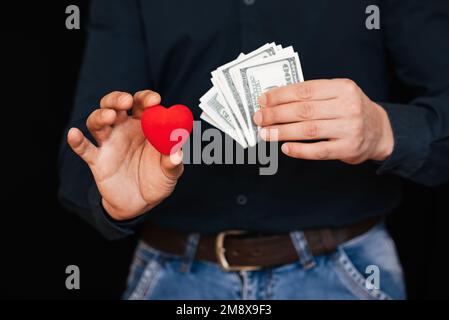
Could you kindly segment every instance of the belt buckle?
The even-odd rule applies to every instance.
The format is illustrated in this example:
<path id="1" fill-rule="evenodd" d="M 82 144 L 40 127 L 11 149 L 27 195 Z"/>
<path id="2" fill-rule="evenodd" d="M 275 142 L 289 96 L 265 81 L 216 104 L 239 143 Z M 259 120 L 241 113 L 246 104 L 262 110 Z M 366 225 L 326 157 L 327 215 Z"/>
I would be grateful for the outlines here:
<path id="1" fill-rule="evenodd" d="M 257 270 L 262 268 L 259 266 L 231 266 L 225 256 L 226 251 L 223 245 L 225 240 L 226 236 L 231 235 L 238 235 L 245 234 L 248 232 L 237 230 L 226 230 L 228 231 L 223 231 L 219 233 L 216 237 L 215 246 L 215 250 L 218 263 L 224 271 L 252 271 Z"/>

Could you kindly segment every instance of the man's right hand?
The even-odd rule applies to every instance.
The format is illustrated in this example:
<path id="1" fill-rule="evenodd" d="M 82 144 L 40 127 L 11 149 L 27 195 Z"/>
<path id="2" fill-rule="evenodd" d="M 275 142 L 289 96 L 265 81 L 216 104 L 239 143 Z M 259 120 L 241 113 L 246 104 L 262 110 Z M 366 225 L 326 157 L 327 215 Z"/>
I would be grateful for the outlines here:
<path id="1" fill-rule="evenodd" d="M 137 92 L 134 96 L 123 92 L 112 92 L 101 99 L 100 108 L 92 112 L 87 120 L 87 127 L 96 141 L 98 146 L 91 143 L 78 128 L 71 128 L 68 134 L 67 140 L 72 149 L 89 165 L 102 198 L 102 205 L 112 218 L 118 220 L 124 220 L 136 217 L 150 210 L 171 194 L 176 184 L 177 180 L 183 172 L 182 151 L 170 156 L 162 155 L 146 141 L 141 129 L 140 120 L 144 107 L 153 106 L 160 103 L 160 94 L 149 90 Z M 132 109 L 132 116 L 128 116 L 127 110 Z"/>

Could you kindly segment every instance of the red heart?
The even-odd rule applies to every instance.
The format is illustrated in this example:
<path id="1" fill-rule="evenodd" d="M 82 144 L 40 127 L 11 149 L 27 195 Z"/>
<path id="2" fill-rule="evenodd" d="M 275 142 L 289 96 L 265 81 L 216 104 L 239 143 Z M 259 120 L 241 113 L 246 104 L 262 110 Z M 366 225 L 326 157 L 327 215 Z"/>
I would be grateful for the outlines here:
<path id="1" fill-rule="evenodd" d="M 172 154 L 179 150 L 186 141 L 193 128 L 193 116 L 189 108 L 183 105 L 178 104 L 168 108 L 159 105 L 146 108 L 143 113 L 141 119 L 141 126 L 144 134 L 148 141 L 162 154 L 167 155 Z"/>

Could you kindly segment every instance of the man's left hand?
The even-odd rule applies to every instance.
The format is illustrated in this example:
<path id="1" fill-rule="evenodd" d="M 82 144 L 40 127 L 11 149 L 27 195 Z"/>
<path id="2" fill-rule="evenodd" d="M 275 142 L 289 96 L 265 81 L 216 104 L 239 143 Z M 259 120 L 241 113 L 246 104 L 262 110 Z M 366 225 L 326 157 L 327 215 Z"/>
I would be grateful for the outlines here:
<path id="1" fill-rule="evenodd" d="M 267 141 L 293 141 L 318 140 L 318 142 L 287 142 L 282 145 L 282 151 L 290 157 L 313 160 L 339 160 L 351 164 L 358 164 L 368 160 L 384 161 L 393 151 L 394 141 L 392 129 L 387 113 L 381 106 L 370 100 L 358 86 L 352 80 L 344 79 L 334 79 L 330 80 L 314 80 L 302 82 L 271 90 L 261 95 L 259 102 L 261 108 L 254 116 L 254 122 L 261 127 L 260 136 Z"/>

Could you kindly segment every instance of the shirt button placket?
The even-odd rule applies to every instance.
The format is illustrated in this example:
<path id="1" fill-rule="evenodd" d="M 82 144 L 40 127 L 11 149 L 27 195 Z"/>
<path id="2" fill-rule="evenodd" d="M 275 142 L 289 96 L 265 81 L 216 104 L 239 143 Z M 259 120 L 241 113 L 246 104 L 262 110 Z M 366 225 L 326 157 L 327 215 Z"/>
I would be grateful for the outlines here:
<path id="1" fill-rule="evenodd" d="M 263 44 L 258 38 L 258 31 L 260 31 L 260 21 L 257 20 L 258 14 L 257 6 L 256 0 L 242 0 L 240 7 L 241 29 L 241 34 L 242 52 L 249 52 L 255 49 L 259 46 Z"/>

